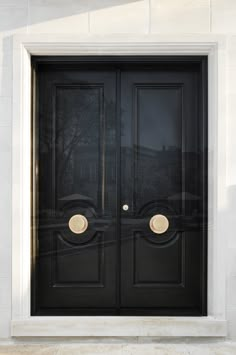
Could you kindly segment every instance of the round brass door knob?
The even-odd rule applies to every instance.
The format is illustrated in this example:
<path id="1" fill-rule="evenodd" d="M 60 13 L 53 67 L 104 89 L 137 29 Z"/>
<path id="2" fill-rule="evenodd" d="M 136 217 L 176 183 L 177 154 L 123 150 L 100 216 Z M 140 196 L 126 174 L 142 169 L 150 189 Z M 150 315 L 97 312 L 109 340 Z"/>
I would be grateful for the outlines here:
<path id="1" fill-rule="evenodd" d="M 154 233 L 158 234 L 162 234 L 166 232 L 167 231 L 169 227 L 169 223 L 168 219 L 164 215 L 158 214 L 156 215 L 154 215 L 150 220 L 149 224 L 150 228 Z"/>
<path id="2" fill-rule="evenodd" d="M 86 217 L 82 215 L 78 214 L 71 217 L 68 224 L 71 231 L 76 234 L 80 234 L 85 232 L 87 230 L 88 226 L 88 221 Z"/>

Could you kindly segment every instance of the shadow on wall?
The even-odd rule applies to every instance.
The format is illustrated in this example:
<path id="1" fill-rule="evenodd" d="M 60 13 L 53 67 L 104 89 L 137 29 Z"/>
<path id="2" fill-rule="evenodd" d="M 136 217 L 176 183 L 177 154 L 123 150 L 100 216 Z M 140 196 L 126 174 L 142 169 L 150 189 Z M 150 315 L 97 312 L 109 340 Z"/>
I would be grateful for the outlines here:
<path id="1" fill-rule="evenodd" d="M 4 113 L 0 119 L 5 124 L 10 124 L 11 117 L 11 106 L 10 99 L 12 95 L 12 46 L 13 42 L 12 35 L 17 34 L 35 33 L 40 34 L 40 33 L 75 34 L 83 33 L 87 34 L 91 32 L 95 34 L 99 32 L 113 33 L 132 32 L 146 32 L 148 19 L 148 0 L 0 0 L 0 97 L 0 101 L 4 101 Z M 137 16 L 137 10 L 141 16 Z M 5 98 L 1 100 L 2 95 Z"/>
<path id="2" fill-rule="evenodd" d="M 29 0 L 28 2 L 25 0 L 10 0 L 9 2 L 5 1 L 2 5 L 0 1 L 0 31 L 9 31 L 34 25 L 49 21 L 59 19 L 81 15 L 87 16 L 89 12 L 94 12 L 98 10 L 120 6 L 130 3 L 136 3 L 144 1 L 142 0 Z M 75 32 L 77 32 L 76 25 L 81 28 L 81 22 L 86 21 L 86 26 L 88 23 L 87 17 L 86 20 L 79 16 L 77 19 L 77 23 L 72 24 L 74 27 Z M 114 16 L 114 21 L 117 21 Z"/>

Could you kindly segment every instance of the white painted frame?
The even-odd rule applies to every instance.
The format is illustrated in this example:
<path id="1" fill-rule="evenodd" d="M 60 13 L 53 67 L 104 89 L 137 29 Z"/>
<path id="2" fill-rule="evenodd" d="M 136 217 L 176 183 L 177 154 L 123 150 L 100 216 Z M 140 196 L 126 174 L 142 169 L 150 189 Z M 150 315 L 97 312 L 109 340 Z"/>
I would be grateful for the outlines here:
<path id="1" fill-rule="evenodd" d="M 13 172 L 12 257 L 12 336 L 226 336 L 225 303 L 226 289 L 225 282 L 226 276 L 224 243 L 222 239 L 224 232 L 224 219 L 222 208 L 226 198 L 226 171 L 225 167 L 226 143 L 225 139 L 226 133 L 225 62 L 225 48 L 226 44 L 224 36 L 206 35 L 165 36 L 155 35 L 129 36 L 115 35 L 97 36 L 85 35 L 81 36 L 61 35 L 22 35 L 14 37 L 13 46 L 13 162 Z M 208 317 L 202 317 L 62 317 L 30 317 L 30 262 L 31 258 L 30 237 L 30 214 L 31 210 L 30 199 L 31 141 L 31 70 L 30 55 L 94 55 L 207 55 L 209 60 L 208 76 L 209 88 L 209 110 L 208 114 L 209 126 L 209 159 L 209 220 L 208 243 Z"/>

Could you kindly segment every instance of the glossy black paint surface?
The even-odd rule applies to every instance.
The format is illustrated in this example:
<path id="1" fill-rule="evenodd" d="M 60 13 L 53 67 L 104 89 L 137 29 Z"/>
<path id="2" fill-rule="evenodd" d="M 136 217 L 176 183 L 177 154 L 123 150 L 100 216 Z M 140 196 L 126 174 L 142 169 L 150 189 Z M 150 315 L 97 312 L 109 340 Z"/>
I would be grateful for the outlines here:
<path id="1" fill-rule="evenodd" d="M 207 62 L 205 57 L 123 57 L 51 58 L 35 57 L 32 61 L 34 72 L 33 158 L 32 187 L 33 192 L 32 211 L 32 315 L 206 315 L 207 192 L 207 87 L 206 78 Z M 84 214 L 90 225 L 87 231 L 80 235 L 73 234 L 68 227 L 68 220 L 75 214 Z M 168 231 L 161 235 L 154 234 L 149 227 L 150 218 L 156 214 L 163 214 L 168 218 L 170 225 Z M 130 207 L 126 212 L 121 208 L 125 203 Z"/>

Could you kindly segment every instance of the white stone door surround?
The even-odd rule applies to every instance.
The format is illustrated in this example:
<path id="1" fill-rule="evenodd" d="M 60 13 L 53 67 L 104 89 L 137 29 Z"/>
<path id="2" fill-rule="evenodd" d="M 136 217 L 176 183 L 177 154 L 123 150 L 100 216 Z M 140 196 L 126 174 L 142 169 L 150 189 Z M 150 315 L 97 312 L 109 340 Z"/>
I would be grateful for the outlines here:
<path id="1" fill-rule="evenodd" d="M 227 231 L 224 220 L 222 209 L 226 196 L 226 174 L 225 163 L 226 147 L 225 134 L 226 130 L 225 55 L 226 42 L 224 36 L 206 35 L 137 35 L 106 35 L 102 36 L 86 35 L 15 35 L 13 41 L 13 135 L 12 139 L 13 155 L 12 165 L 13 170 L 12 181 L 13 190 L 12 233 L 12 313 L 11 332 L 12 336 L 150 336 L 185 336 L 206 336 L 227 336 L 225 314 L 225 250 L 222 238 Z M 208 239 L 208 317 L 122 317 L 118 316 L 74 317 L 30 317 L 30 263 L 31 259 L 30 230 L 30 216 L 31 212 L 30 197 L 31 145 L 31 55 L 208 55 L 208 130 L 209 198 L 208 206 L 209 216 Z"/>

